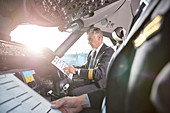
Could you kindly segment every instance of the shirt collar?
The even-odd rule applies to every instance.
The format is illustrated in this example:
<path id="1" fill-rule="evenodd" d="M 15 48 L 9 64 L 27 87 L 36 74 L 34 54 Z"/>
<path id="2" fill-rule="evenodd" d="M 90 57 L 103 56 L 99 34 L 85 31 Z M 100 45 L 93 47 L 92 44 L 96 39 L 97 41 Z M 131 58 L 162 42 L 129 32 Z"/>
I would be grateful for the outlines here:
<path id="1" fill-rule="evenodd" d="M 98 48 L 93 50 L 94 52 L 96 49 L 96 55 L 97 55 L 103 45 L 103 42 Z"/>

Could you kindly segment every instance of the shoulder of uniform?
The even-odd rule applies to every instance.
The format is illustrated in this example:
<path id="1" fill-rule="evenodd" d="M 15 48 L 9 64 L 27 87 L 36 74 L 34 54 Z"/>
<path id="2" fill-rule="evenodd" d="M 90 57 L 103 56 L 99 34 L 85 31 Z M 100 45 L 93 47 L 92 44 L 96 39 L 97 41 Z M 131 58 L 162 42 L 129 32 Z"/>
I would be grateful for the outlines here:
<path id="1" fill-rule="evenodd" d="M 104 49 L 108 51 L 113 51 L 114 53 L 114 49 L 112 47 L 108 46 Z"/>

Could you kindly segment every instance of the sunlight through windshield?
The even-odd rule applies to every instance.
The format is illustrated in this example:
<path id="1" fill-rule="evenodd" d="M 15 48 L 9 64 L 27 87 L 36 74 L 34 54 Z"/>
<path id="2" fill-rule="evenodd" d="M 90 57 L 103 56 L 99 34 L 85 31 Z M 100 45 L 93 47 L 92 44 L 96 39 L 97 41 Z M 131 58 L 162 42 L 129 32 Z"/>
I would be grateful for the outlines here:
<path id="1" fill-rule="evenodd" d="M 11 32 L 10 37 L 11 35 L 11 40 L 17 42 L 24 44 L 30 47 L 31 49 L 36 50 L 42 49 L 43 47 L 47 47 L 53 51 L 55 51 L 58 46 L 70 35 L 70 33 L 64 32 L 60 32 L 57 27 L 44 27 L 33 25 L 19 25 L 16 29 Z"/>

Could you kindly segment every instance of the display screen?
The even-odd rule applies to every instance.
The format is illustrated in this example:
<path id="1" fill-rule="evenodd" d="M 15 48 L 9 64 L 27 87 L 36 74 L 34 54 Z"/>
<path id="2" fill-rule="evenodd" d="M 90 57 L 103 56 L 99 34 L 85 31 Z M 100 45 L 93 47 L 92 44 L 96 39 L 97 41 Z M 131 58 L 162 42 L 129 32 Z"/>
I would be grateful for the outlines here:
<path id="1" fill-rule="evenodd" d="M 22 72 L 24 81 L 26 84 L 32 88 L 37 86 L 35 79 L 34 75 L 35 77 L 35 71 L 33 70 L 29 70 L 31 71 L 24 71 Z"/>

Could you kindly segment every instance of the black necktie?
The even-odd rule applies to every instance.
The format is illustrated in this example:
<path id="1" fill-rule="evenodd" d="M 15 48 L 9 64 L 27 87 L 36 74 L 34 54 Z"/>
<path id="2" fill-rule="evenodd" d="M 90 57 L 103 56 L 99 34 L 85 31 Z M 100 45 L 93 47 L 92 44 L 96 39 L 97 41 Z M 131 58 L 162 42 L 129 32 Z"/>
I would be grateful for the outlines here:
<path id="1" fill-rule="evenodd" d="M 90 69 L 93 68 L 95 60 L 96 52 L 96 50 L 95 50 L 92 55 L 90 61 L 89 69 L 90 67 Z"/>

